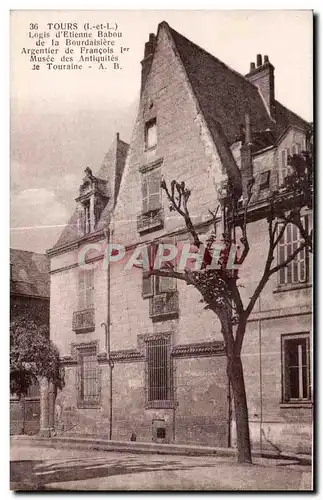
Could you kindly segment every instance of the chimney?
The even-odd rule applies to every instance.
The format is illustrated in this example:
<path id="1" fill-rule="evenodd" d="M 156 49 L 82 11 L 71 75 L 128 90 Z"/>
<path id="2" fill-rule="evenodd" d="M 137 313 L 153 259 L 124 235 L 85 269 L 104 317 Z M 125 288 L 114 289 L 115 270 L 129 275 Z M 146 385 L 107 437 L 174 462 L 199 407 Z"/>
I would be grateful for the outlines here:
<path id="1" fill-rule="evenodd" d="M 151 33 L 149 36 L 149 40 L 145 43 L 144 54 L 144 58 L 141 62 L 142 67 L 141 74 L 141 95 L 145 86 L 148 75 L 150 71 L 154 52 L 156 44 L 156 38 L 155 34 Z"/>
<path id="2" fill-rule="evenodd" d="M 254 62 L 250 63 L 250 70 L 246 77 L 248 80 L 258 87 L 261 94 L 268 108 L 270 115 L 275 119 L 275 99 L 274 76 L 274 66 L 270 63 L 268 55 L 264 55 L 264 60 L 262 64 L 262 55 L 258 54 L 256 58 L 256 66 Z"/>
<path id="3" fill-rule="evenodd" d="M 252 153 L 251 149 L 252 145 L 252 137 L 251 126 L 250 113 L 246 111 L 245 118 L 245 124 L 244 128 L 245 132 L 244 140 L 241 147 L 241 171 L 242 187 L 242 191 L 243 199 L 246 199 L 248 196 L 248 188 L 249 184 L 253 181 L 253 172 Z"/>

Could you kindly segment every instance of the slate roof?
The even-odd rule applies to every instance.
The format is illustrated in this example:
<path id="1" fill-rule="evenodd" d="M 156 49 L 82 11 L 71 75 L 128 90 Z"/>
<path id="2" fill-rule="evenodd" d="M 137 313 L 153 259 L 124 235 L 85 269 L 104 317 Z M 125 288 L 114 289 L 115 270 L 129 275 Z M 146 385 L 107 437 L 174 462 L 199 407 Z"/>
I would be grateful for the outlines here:
<path id="1" fill-rule="evenodd" d="M 18 249 L 10 249 L 11 278 L 10 283 L 10 293 L 16 295 L 28 296 L 44 298 L 49 298 L 50 294 L 50 277 L 49 273 L 50 267 L 48 258 L 46 255 Z"/>
<path id="2" fill-rule="evenodd" d="M 104 226 L 104 221 L 109 213 L 112 209 L 118 194 L 126 157 L 128 151 L 129 145 L 125 142 L 119 139 L 119 133 L 117 137 L 103 161 L 98 171 L 94 175 L 98 178 L 108 181 L 108 186 L 110 186 L 110 199 L 102 213 L 95 230 L 101 230 Z M 51 250 L 57 249 L 67 244 L 72 243 L 80 239 L 77 228 L 78 214 L 76 208 L 68 223 L 63 230 L 58 240 Z"/>
<path id="3" fill-rule="evenodd" d="M 229 145 L 239 139 L 241 132 L 241 127 L 245 122 L 245 112 L 249 113 L 253 131 L 263 133 L 270 128 L 272 144 L 276 141 L 281 134 L 292 124 L 306 130 L 310 124 L 275 100 L 275 121 L 271 118 L 257 87 L 244 76 L 229 67 L 221 61 L 171 28 L 164 22 L 167 26 L 177 49 L 191 85 L 214 140 L 215 141 L 219 130 L 223 132 Z"/>

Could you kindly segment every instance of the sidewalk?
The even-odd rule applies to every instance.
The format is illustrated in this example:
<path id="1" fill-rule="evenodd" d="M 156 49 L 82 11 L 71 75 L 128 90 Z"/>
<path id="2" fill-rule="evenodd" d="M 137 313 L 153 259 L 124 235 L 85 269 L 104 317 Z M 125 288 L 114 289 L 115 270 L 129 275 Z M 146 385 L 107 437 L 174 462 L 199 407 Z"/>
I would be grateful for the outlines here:
<path id="1" fill-rule="evenodd" d="M 198 445 L 182 444 L 164 444 L 148 442 L 130 442 L 101 439 L 94 436 L 89 437 L 73 436 L 57 436 L 49 438 L 42 438 L 38 436 L 23 436 L 20 435 L 11 437 L 12 440 L 18 440 L 31 446 L 47 446 L 52 447 L 82 449 L 108 451 L 119 451 L 131 453 L 148 453 L 174 455 L 236 457 L 236 448 L 231 448 L 211 447 Z M 303 455 L 286 452 L 278 453 L 277 451 L 263 450 L 252 450 L 252 457 L 258 457 L 274 459 L 287 459 L 296 460 L 300 463 L 306 465 L 311 465 L 312 460 L 310 455 Z"/>
<path id="2" fill-rule="evenodd" d="M 283 459 L 254 458 L 253 464 L 237 464 L 235 457 L 184 455 L 163 454 L 107 451 L 69 447 L 49 446 L 31 445 L 24 439 L 14 439 L 11 448 L 11 463 L 10 469 L 11 489 L 18 491 L 225 491 L 311 491 L 312 468 L 307 465 L 299 465 L 296 461 Z"/>

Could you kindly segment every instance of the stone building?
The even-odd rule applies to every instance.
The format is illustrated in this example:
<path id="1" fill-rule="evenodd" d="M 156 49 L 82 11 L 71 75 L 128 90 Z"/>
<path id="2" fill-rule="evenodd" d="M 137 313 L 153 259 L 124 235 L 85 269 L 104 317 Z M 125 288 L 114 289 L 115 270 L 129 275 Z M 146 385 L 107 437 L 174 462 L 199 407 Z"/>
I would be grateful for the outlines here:
<path id="1" fill-rule="evenodd" d="M 261 275 L 266 248 L 267 224 L 260 214 L 271 191 L 278 189 L 287 171 L 287 155 L 306 149 L 306 133 L 310 125 L 275 99 L 274 67 L 267 56 L 259 55 L 244 77 L 163 23 L 158 26 L 157 35 L 151 34 L 144 50 L 139 108 L 130 146 L 117 138 L 98 173 L 94 175 L 87 169 L 76 203 L 75 213 L 58 242 L 48 253 L 51 259 L 51 338 L 60 349 L 66 372 L 66 386 L 57 398 L 58 415 L 57 426 L 62 432 L 95 433 L 115 439 L 186 443 L 226 446 L 234 444 L 234 418 L 226 370 L 226 359 L 219 324 L 213 313 L 205 309 L 196 290 L 170 278 L 149 277 L 139 268 L 126 269 L 125 262 L 139 244 L 161 241 L 184 241 L 188 238 L 182 218 L 170 210 L 160 186 L 160 179 L 184 181 L 191 190 L 190 213 L 199 233 L 206 238 L 211 229 L 209 209 L 214 210 L 218 204 L 218 190 L 227 178 L 238 179 L 240 169 L 243 180 L 254 177 L 254 192 L 250 208 L 256 215 L 248 226 L 251 250 L 241 273 L 245 299 L 249 297 Z M 306 451 L 310 448 L 312 412 L 310 360 L 311 330 L 311 271 L 309 256 L 305 252 L 285 270 L 271 278 L 250 318 L 243 350 L 243 356 L 252 440 L 255 446 Z M 125 245 L 125 259 L 107 265 L 104 253 L 107 242 Z M 289 227 L 277 256 L 278 260 L 291 250 L 299 235 Z M 246 129 L 251 143 L 245 148 Z M 85 257 L 88 269 L 79 265 Z M 303 213 L 310 225 L 310 213 Z"/>
<path id="2" fill-rule="evenodd" d="M 10 321 L 22 318 L 24 322 L 31 321 L 40 326 L 49 326 L 50 305 L 49 294 L 50 286 L 49 261 L 46 255 L 23 250 L 10 249 Z M 39 385 L 35 383 L 29 388 L 27 396 L 21 401 L 13 394 L 10 399 L 10 433 L 15 434 L 25 433 L 28 434 L 34 434 L 39 431 L 40 417 L 40 396 Z"/>

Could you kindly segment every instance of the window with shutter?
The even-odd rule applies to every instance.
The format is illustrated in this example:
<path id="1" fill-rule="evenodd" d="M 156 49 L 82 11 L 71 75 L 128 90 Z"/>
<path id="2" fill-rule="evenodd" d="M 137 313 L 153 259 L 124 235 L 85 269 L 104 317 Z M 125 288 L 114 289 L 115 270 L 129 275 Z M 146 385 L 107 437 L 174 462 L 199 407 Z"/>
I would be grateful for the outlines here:
<path id="1" fill-rule="evenodd" d="M 149 273 L 144 271 L 143 273 L 142 280 L 142 294 L 143 298 L 148 298 L 153 296 L 154 292 L 154 276 L 150 275 Z"/>
<path id="2" fill-rule="evenodd" d="M 161 173 L 160 168 L 147 172 L 142 175 L 142 191 L 143 213 L 145 213 L 160 209 L 161 207 L 161 189 L 160 185 L 161 181 Z"/>
<path id="3" fill-rule="evenodd" d="M 177 288 L 176 278 L 165 276 L 158 276 L 150 275 L 147 271 L 143 271 L 142 292 L 143 297 L 146 298 L 151 297 L 158 294 L 175 292 Z M 157 245 L 150 245 L 149 249 L 149 253 L 152 251 L 154 255 L 151 258 L 151 266 L 155 261 L 157 249 Z M 168 243 L 175 244 L 175 240 L 173 238 L 170 242 L 169 240 Z M 172 265 L 176 265 L 175 260 L 174 260 Z M 154 248 L 155 246 L 155 250 L 151 250 Z"/>
<path id="4" fill-rule="evenodd" d="M 172 277 L 156 276 L 156 285 L 155 287 L 157 295 L 159 293 L 170 292 L 170 293 L 176 290 L 176 279 Z"/>
<path id="5" fill-rule="evenodd" d="M 301 252 L 298 253 L 294 260 L 290 262 L 287 266 L 280 269 L 278 273 L 278 282 L 279 286 L 290 284 L 302 283 L 306 281 L 308 276 L 308 262 L 306 250 L 304 247 Z M 278 245 L 278 264 L 283 262 L 299 247 L 302 240 L 299 230 L 294 224 L 290 223 L 286 227 L 283 235 Z M 305 218 L 303 220 L 307 225 L 307 219 Z"/>
<path id="6" fill-rule="evenodd" d="M 94 269 L 87 270 L 81 269 L 79 271 L 79 310 L 89 309 L 93 308 L 94 302 Z"/>

